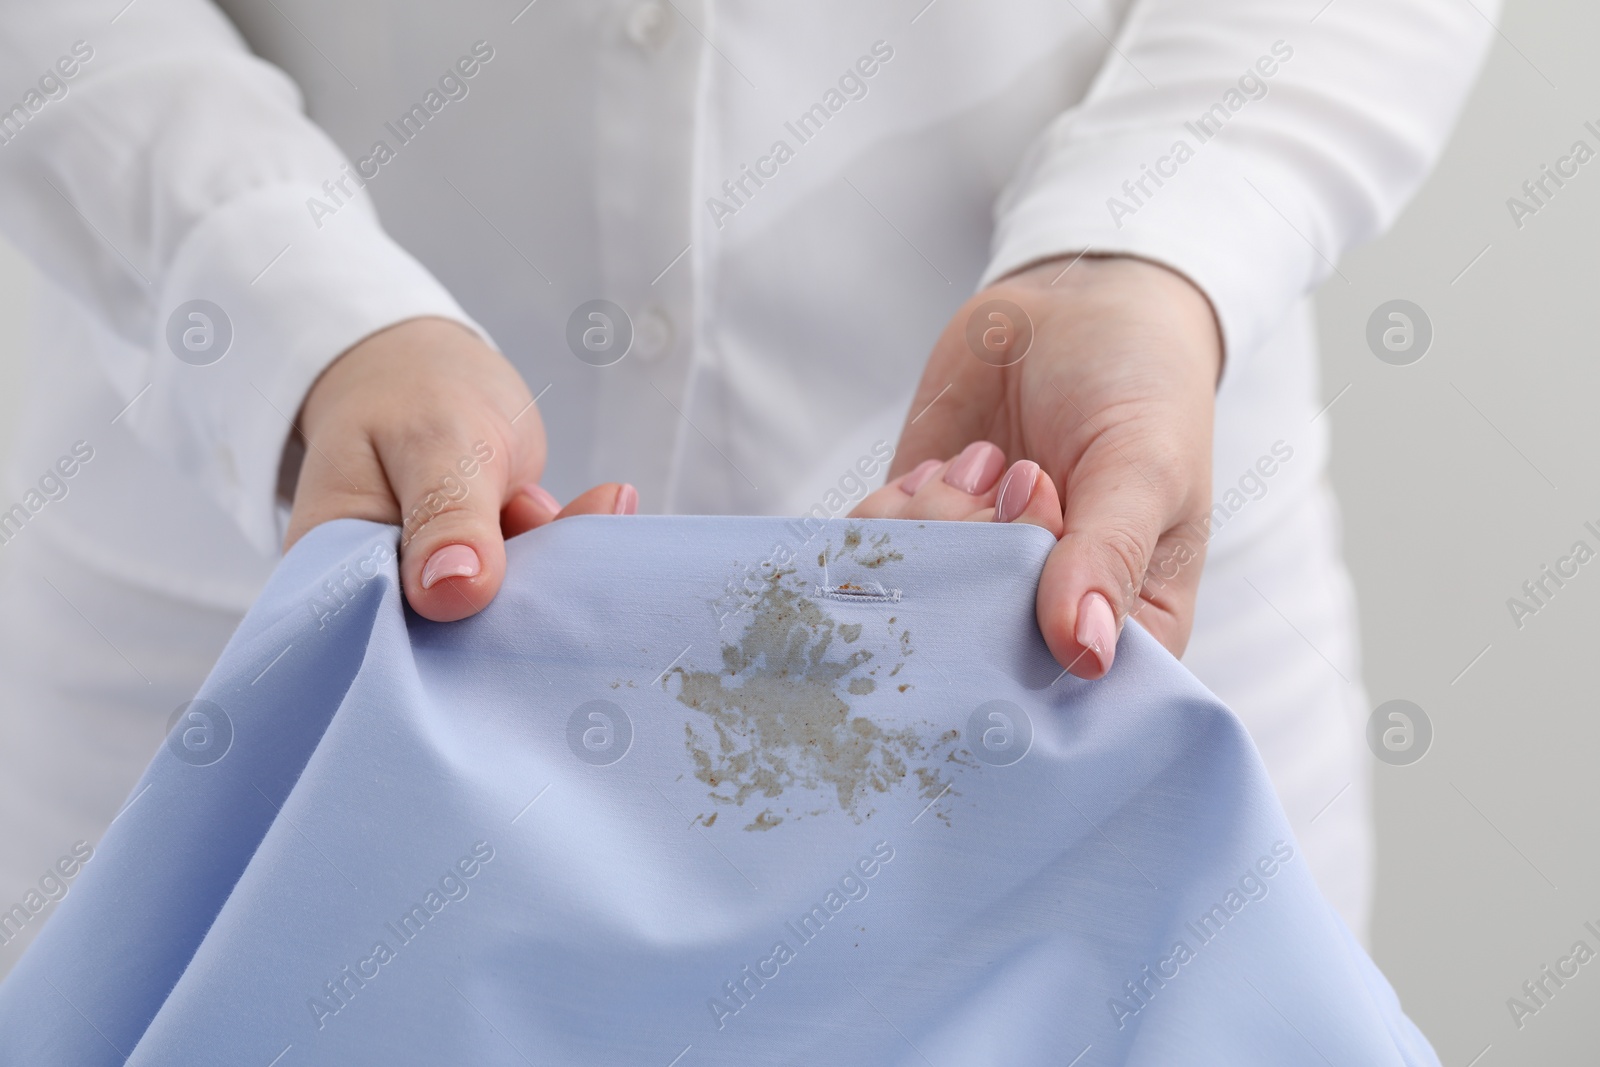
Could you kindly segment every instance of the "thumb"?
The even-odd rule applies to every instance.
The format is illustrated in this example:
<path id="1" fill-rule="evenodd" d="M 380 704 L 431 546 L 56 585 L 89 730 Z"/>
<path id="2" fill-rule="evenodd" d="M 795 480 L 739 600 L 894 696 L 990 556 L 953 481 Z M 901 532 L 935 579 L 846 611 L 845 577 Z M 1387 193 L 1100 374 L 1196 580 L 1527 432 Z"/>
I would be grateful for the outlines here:
<path id="1" fill-rule="evenodd" d="M 361 341 L 332 362 L 308 392 L 297 424 L 307 447 L 296 490 L 285 548 L 320 522 L 349 517 L 401 524 L 400 574 L 407 601 L 422 617 L 446 623 L 477 613 L 498 593 L 506 566 L 500 516 L 514 485 L 520 490 L 537 483 L 545 455 L 543 425 L 524 383 L 512 365 L 471 331 L 452 322 L 423 318 L 398 323 Z"/>
<path id="2" fill-rule="evenodd" d="M 1202 525 L 1180 511 L 1180 503 L 1156 486 L 1174 483 L 1152 471 L 1148 480 L 1126 457 L 1096 442 L 1074 469 L 1068 483 L 1064 516 L 1065 533 L 1046 562 L 1037 599 L 1038 622 L 1049 649 L 1061 664 L 1078 677 L 1101 678 L 1113 664 L 1118 636 L 1127 618 L 1134 616 L 1174 655 L 1181 654 L 1191 626 L 1206 542 Z"/>
<path id="3" fill-rule="evenodd" d="M 480 437 L 467 443 L 438 444 L 398 461 L 384 457 L 393 490 L 401 509 L 400 573 L 407 600 L 421 616 L 437 622 L 454 621 L 478 613 L 497 595 L 505 574 L 505 552 L 500 513 L 514 491 L 537 478 L 538 471 L 515 470 L 509 446 Z"/>

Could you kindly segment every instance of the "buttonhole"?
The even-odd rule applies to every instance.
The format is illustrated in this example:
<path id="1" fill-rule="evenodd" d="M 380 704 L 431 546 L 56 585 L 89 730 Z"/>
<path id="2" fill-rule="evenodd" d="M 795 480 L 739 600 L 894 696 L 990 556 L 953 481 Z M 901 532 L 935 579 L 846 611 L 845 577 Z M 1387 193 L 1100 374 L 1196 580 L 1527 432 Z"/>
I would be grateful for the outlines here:
<path id="1" fill-rule="evenodd" d="M 844 601 L 863 602 L 900 602 L 902 592 L 898 589 L 887 589 L 877 581 L 863 583 L 844 583 L 834 586 L 817 585 L 813 594 L 818 597 Z"/>

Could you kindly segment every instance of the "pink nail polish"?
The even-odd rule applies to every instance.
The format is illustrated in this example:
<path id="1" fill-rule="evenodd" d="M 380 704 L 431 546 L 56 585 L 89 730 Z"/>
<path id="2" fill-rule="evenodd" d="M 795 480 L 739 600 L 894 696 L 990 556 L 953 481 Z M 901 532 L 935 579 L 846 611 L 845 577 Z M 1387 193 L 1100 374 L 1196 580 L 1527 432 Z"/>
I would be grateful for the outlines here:
<path id="1" fill-rule="evenodd" d="M 1019 460 L 1011 466 L 998 490 L 994 522 L 1008 523 L 1019 517 L 1026 509 L 1034 491 L 1040 469 L 1037 463 L 1027 460 Z"/>
<path id="2" fill-rule="evenodd" d="M 553 513 L 559 513 L 562 506 L 556 498 L 541 486 L 537 484 L 528 484 L 521 487 L 520 492 L 528 496 L 543 509 Z"/>
<path id="3" fill-rule="evenodd" d="M 990 442 L 980 441 L 968 445 L 950 466 L 944 477 L 945 483 L 971 495 L 979 495 L 988 491 L 999 476 L 1004 464 L 1004 456 L 1000 449 Z"/>
<path id="4" fill-rule="evenodd" d="M 462 544 L 451 544 L 436 550 L 425 563 L 420 581 L 424 590 L 428 589 L 441 580 L 456 577 L 473 578 L 480 573 L 481 565 L 477 553 L 469 546 Z"/>
<path id="5" fill-rule="evenodd" d="M 1109 670 L 1114 659 L 1117 634 L 1115 615 L 1107 599 L 1097 591 L 1085 594 L 1081 602 L 1075 634 L 1075 640 L 1093 653 L 1100 665 L 1102 672 Z"/>
<path id="6" fill-rule="evenodd" d="M 614 510 L 615 515 L 623 516 L 636 514 L 639 500 L 636 488 L 630 484 L 624 484 L 618 493 Z"/>
<path id="7" fill-rule="evenodd" d="M 924 461 L 900 479 L 900 490 L 910 495 L 914 495 L 928 480 L 941 464 L 940 460 L 930 459 Z"/>

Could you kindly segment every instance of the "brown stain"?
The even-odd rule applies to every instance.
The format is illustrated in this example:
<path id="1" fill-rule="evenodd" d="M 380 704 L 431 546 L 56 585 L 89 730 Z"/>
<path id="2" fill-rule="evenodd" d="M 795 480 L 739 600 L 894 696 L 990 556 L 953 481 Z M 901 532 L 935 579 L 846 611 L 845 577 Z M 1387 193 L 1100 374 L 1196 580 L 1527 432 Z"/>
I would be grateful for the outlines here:
<path id="1" fill-rule="evenodd" d="M 744 827 L 744 831 L 764 831 L 772 829 L 784 821 L 782 817 L 773 816 L 771 810 L 767 809 L 762 812 L 749 824 Z"/>
<path id="2" fill-rule="evenodd" d="M 860 623 L 838 623 L 821 605 L 802 594 L 804 586 L 792 568 L 767 574 L 750 619 L 737 643 L 723 644 L 721 670 L 675 668 L 661 679 L 664 688 L 675 674 L 681 682 L 676 699 L 705 718 L 685 722 L 685 743 L 697 778 L 709 787 L 709 799 L 718 804 L 740 806 L 753 799 L 777 800 L 794 786 L 834 796 L 838 809 L 859 823 L 872 816 L 871 796 L 886 793 L 912 778 L 925 800 L 956 795 L 938 767 L 948 763 L 949 736 L 930 737 L 915 725 L 886 729 L 866 715 L 855 713 L 845 695 L 864 696 L 877 689 L 867 666 L 875 654 L 867 648 L 843 649 L 861 639 Z M 784 822 L 769 806 L 744 827 L 747 831 L 769 830 Z M 909 633 L 903 631 L 897 645 L 902 656 L 910 654 Z M 860 547 L 859 530 L 845 533 L 845 546 Z"/>
<path id="3" fill-rule="evenodd" d="M 830 559 L 836 561 L 849 553 L 854 563 L 869 569 L 879 569 L 890 563 L 903 561 L 904 555 L 891 547 L 891 535 L 887 532 L 879 534 L 864 545 L 863 533 L 860 527 L 848 527 L 843 538 L 842 545 L 830 555 L 826 547 L 818 556 L 818 566 L 825 566 Z M 841 589 L 860 588 L 849 586 L 840 586 Z"/>
<path id="4" fill-rule="evenodd" d="M 927 767 L 918 767 L 916 771 L 921 796 L 927 799 L 931 804 L 940 799 L 949 792 L 949 787 L 937 772 Z M 947 826 L 952 825 L 948 811 L 932 808 L 930 812 Z"/>
<path id="5" fill-rule="evenodd" d="M 883 533 L 872 540 L 867 557 L 863 558 L 859 554 L 855 556 L 856 562 L 865 567 L 875 569 L 882 567 L 889 563 L 901 561 L 905 558 L 902 553 L 889 547 L 891 536 L 887 533 Z"/>

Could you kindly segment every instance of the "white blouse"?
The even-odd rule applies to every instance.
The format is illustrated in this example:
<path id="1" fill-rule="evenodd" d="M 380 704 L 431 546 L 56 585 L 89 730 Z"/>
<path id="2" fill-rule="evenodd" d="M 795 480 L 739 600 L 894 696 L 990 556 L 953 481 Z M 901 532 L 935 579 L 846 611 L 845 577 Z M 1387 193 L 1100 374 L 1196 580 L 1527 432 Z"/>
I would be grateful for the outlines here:
<path id="1" fill-rule="evenodd" d="M 321 368 L 364 335 L 410 316 L 447 315 L 480 329 L 522 369 L 552 437 L 547 485 L 562 498 L 602 479 L 635 482 L 646 512 L 796 513 L 847 509 L 897 432 L 933 339 L 972 289 L 1035 260 L 1087 250 L 1139 254 L 1184 272 L 1212 299 L 1225 334 L 1228 367 L 1217 399 L 1218 500 L 1276 450 L 1294 453 L 1263 486 L 1313 486 L 1324 462 L 1306 296 L 1346 248 L 1386 227 L 1436 157 L 1492 32 L 1482 9 L 1460 0 L 812 1 L 800 6 L 737 0 L 460 0 L 454 3 L 271 0 L 193 0 L 12 0 L 0 34 L 7 58 L 0 113 L 0 226 L 51 281 L 18 473 L 46 469 L 81 440 L 97 451 L 72 507 L 51 504 L 51 536 L 127 579 L 242 609 L 258 589 L 281 533 L 275 483 L 289 421 Z M 1248 485 L 1217 542 L 1272 516 Z"/>

